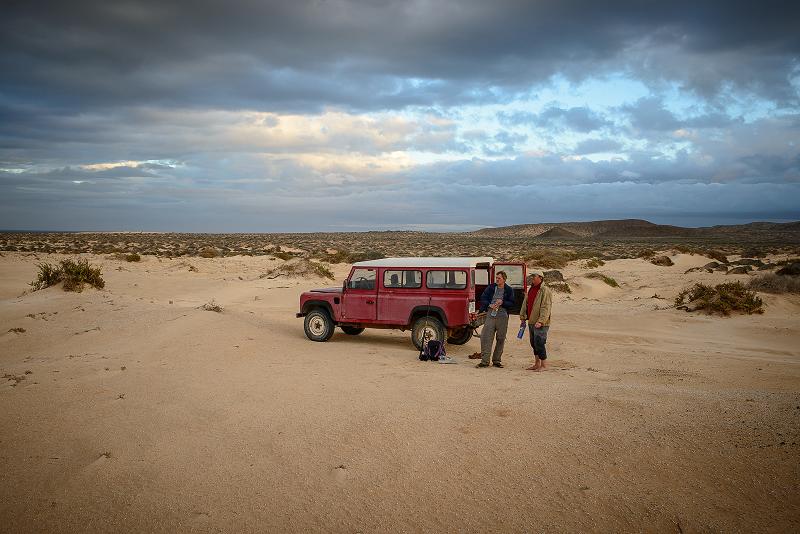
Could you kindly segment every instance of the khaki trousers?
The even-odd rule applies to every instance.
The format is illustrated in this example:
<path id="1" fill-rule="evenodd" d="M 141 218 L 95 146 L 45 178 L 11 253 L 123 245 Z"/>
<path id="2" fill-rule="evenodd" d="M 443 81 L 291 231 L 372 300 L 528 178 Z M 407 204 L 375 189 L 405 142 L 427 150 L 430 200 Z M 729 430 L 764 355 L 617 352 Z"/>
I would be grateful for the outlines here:
<path id="1" fill-rule="evenodd" d="M 507 313 L 499 312 L 497 316 L 492 318 L 490 314 L 487 314 L 481 334 L 481 347 L 482 363 L 489 364 L 490 353 L 491 354 L 492 363 L 500 363 L 504 347 L 508 325 L 509 318 Z M 496 345 L 492 354 L 492 345 L 496 336 Z"/>

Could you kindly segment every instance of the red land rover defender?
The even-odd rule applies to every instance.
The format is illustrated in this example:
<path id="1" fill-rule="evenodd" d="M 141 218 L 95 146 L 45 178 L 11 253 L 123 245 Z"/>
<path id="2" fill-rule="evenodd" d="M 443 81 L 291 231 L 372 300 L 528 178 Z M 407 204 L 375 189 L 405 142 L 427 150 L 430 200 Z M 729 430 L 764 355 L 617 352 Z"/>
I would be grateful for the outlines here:
<path id="1" fill-rule="evenodd" d="M 425 340 L 445 340 L 452 344 L 464 344 L 471 339 L 478 318 L 476 302 L 497 271 L 504 270 L 508 276 L 507 282 L 514 290 L 515 306 L 510 313 L 518 313 L 526 290 L 526 266 L 521 263 L 494 263 L 491 257 L 408 257 L 404 258 L 389 258 L 355 263 L 341 288 L 315 289 L 301 294 L 299 317 L 305 317 L 304 326 L 306 336 L 313 341 L 328 341 L 337 325 L 348 335 L 358 335 L 366 328 L 411 330 L 414 346 L 419 350 Z"/>

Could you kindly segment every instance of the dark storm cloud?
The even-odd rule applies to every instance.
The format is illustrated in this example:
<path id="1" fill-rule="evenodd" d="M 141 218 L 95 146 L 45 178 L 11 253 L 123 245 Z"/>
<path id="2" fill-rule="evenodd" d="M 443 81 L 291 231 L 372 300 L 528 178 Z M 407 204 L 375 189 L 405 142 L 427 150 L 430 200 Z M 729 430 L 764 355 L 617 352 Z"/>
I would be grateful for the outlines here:
<path id="1" fill-rule="evenodd" d="M 0 26 L 0 68 L 3 72 L 0 94 L 3 105 L 14 107 L 32 103 L 66 112 L 73 109 L 140 104 L 274 110 L 317 110 L 327 105 L 358 109 L 398 108 L 410 105 L 450 105 L 467 102 L 481 102 L 526 90 L 558 73 L 572 80 L 621 70 L 654 81 L 675 81 L 710 97 L 726 86 L 740 87 L 777 100 L 797 102 L 796 88 L 788 82 L 793 68 L 798 69 L 800 4 L 783 2 L 658 2 L 624 1 L 609 3 L 565 1 L 440 2 L 262 1 L 251 0 L 154 2 L 78 0 L 70 2 L 18 2 L 5 8 Z"/>

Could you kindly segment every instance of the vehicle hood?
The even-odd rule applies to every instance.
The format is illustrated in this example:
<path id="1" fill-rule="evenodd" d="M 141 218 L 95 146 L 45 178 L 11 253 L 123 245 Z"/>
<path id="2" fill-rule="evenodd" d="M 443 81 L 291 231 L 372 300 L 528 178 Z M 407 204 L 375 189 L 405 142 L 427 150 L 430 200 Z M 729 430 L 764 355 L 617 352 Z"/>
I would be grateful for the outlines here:
<path id="1" fill-rule="evenodd" d="M 321 288 L 309 290 L 309 292 L 316 293 L 339 293 L 341 292 L 341 288 L 337 287 L 333 287 L 331 288 Z"/>

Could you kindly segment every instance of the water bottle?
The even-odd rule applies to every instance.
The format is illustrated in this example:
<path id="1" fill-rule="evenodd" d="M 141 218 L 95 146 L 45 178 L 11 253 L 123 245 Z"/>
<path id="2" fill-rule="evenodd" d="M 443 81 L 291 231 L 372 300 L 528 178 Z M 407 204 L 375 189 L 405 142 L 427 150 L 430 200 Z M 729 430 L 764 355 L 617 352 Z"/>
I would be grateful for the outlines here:
<path id="1" fill-rule="evenodd" d="M 526 324 L 522 324 L 519 329 L 517 336 L 518 339 L 523 339 L 526 328 Z"/>

